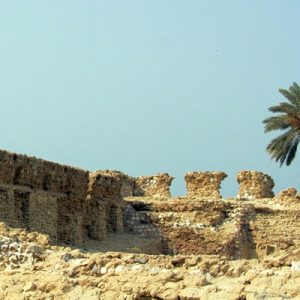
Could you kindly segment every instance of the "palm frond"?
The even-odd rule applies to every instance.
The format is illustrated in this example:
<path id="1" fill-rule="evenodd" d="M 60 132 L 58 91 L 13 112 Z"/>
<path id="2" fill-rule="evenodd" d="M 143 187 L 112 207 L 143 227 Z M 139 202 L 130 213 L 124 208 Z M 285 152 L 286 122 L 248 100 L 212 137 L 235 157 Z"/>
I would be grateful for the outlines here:
<path id="1" fill-rule="evenodd" d="M 288 116 L 284 114 L 281 115 L 270 117 L 264 120 L 263 122 L 265 125 L 265 131 L 266 133 L 274 130 L 282 130 L 286 129 L 291 126 L 289 120 Z"/>
<path id="2" fill-rule="evenodd" d="M 272 106 L 268 109 L 272 112 L 277 113 L 285 113 L 290 115 L 297 116 L 298 112 L 299 112 L 295 106 L 291 104 L 284 102 L 279 103 L 281 104 L 274 106 Z"/>
<path id="3" fill-rule="evenodd" d="M 292 86 L 291 85 L 289 89 L 291 93 L 297 100 L 296 100 L 299 104 L 300 106 L 300 87 L 295 81 Z"/>
<path id="4" fill-rule="evenodd" d="M 289 150 L 291 143 L 295 136 L 294 130 L 291 129 L 283 134 L 275 138 L 271 141 L 267 147 L 267 150 L 271 156 L 272 159 L 275 159 L 276 162 L 280 161 L 280 167 L 284 163 L 289 152 Z"/>
<path id="5" fill-rule="evenodd" d="M 291 104 L 295 106 L 298 109 L 300 109 L 300 87 L 295 81 L 289 88 L 289 90 L 283 89 L 279 89 L 279 92 L 289 100 Z"/>
<path id="6" fill-rule="evenodd" d="M 299 142 L 300 142 L 300 87 L 295 81 L 289 88 L 289 90 L 281 89 L 279 90 L 281 94 L 287 98 L 290 102 L 282 102 L 275 106 L 270 107 L 269 110 L 274 113 L 279 113 L 281 114 L 272 117 L 266 118 L 263 122 L 265 125 L 265 132 L 268 132 L 276 130 L 288 130 L 279 136 L 271 140 L 267 147 L 267 150 L 273 160 L 274 158 L 276 162 L 279 162 L 281 167 L 285 162 L 287 166 L 290 165 L 294 158 L 296 154 Z"/>
<path id="7" fill-rule="evenodd" d="M 286 165 L 289 166 L 291 162 L 292 162 L 295 157 L 296 151 L 297 153 L 297 148 L 300 141 L 300 135 L 299 135 L 295 137 L 292 142 L 290 146 L 288 154 L 286 160 Z"/>

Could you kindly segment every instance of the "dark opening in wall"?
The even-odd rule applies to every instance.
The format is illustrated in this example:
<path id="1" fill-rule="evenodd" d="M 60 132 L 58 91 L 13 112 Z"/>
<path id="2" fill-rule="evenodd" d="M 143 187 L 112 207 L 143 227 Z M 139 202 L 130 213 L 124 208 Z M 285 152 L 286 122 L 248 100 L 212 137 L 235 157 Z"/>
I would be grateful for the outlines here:
<path id="1" fill-rule="evenodd" d="M 51 176 L 47 174 L 48 175 L 45 175 L 43 182 L 43 187 L 42 185 L 43 190 L 48 191 L 50 187 L 51 181 Z"/>
<path id="2" fill-rule="evenodd" d="M 88 238 L 93 239 L 94 239 L 93 231 L 92 230 L 92 226 L 94 226 L 94 224 L 89 224 L 91 225 L 86 225 L 85 228 L 86 233 L 88 237 Z"/>
<path id="3" fill-rule="evenodd" d="M 116 210 L 117 212 L 117 207 L 114 205 L 112 205 L 108 207 L 108 211 L 107 216 L 108 220 L 107 221 L 107 231 L 109 232 L 113 232 L 113 233 L 117 232 L 117 215 Z"/>
<path id="4" fill-rule="evenodd" d="M 28 228 L 29 220 L 29 202 L 30 194 L 29 192 L 25 192 L 15 191 L 14 194 L 14 211 L 17 222 L 18 220 L 19 225 L 23 227 Z"/>
<path id="5" fill-rule="evenodd" d="M 14 176 L 13 183 L 15 185 L 19 184 L 19 181 L 22 174 L 22 167 L 20 166 L 18 167 L 16 167 Z"/>

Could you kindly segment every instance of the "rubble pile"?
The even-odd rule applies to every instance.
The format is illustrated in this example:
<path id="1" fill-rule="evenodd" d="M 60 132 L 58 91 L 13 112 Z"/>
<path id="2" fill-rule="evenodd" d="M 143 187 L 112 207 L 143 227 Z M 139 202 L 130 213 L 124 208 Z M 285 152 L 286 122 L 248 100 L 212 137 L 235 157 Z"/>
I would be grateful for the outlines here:
<path id="1" fill-rule="evenodd" d="M 32 265 L 39 261 L 43 260 L 42 252 L 43 252 L 41 247 L 33 243 L 29 244 L 25 244 L 15 240 L 7 238 L 0 238 L 1 251 L 0 256 L 0 270 L 11 269 L 19 268 L 21 264 L 25 264 Z"/>
<path id="2" fill-rule="evenodd" d="M 262 260 L 229 260 L 221 255 L 153 255 L 116 252 L 94 253 L 86 249 L 76 249 L 64 246 L 55 246 L 47 245 L 41 236 L 21 230 L 12 230 L 6 227 L 4 232 L 2 223 L 0 227 L 1 252 L 5 259 L 10 251 L 9 258 L 18 254 L 36 258 L 18 259 L 9 259 L 0 273 L 0 299 L 12 299 L 67 300 L 83 299 L 98 300 L 113 299 L 120 300 L 127 299 L 131 300 L 140 299 L 164 299 L 168 300 L 183 299 L 230 299 L 298 299 L 300 280 L 300 252 L 295 250 L 271 255 Z M 23 240 L 17 240 L 17 236 L 21 236 Z"/>
<path id="3" fill-rule="evenodd" d="M 186 186 L 187 190 L 187 197 L 205 197 L 217 199 L 221 198 L 220 191 L 221 183 L 227 176 L 227 174 L 223 172 L 190 172 L 185 175 Z"/>
<path id="4" fill-rule="evenodd" d="M 275 196 L 272 190 L 274 186 L 274 182 L 272 178 L 268 175 L 261 172 L 253 171 L 240 171 L 237 176 L 237 180 L 240 186 L 238 192 L 237 199 L 244 199 L 249 200 L 261 198 L 271 198 Z"/>
<path id="5" fill-rule="evenodd" d="M 28 232 L 23 229 L 11 229 L 7 227 L 5 223 L 0 223 L 0 271 L 7 271 L 11 270 L 25 266 L 29 267 L 35 264 L 44 260 L 45 254 L 45 250 L 49 245 L 49 237 L 41 234 L 37 232 Z"/>

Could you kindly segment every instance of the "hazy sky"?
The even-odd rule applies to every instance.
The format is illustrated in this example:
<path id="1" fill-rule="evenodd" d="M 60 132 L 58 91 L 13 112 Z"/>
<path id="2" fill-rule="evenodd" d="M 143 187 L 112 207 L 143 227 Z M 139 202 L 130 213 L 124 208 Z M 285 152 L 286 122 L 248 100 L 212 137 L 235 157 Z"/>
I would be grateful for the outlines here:
<path id="1" fill-rule="evenodd" d="M 176 177 L 172 189 L 173 194 L 185 194 L 184 175 L 187 171 L 221 170 L 230 175 L 223 183 L 223 196 L 234 196 L 237 192 L 236 173 L 243 169 L 260 170 L 271 175 L 276 183 L 275 192 L 293 185 L 300 190 L 300 152 L 291 167 L 281 167 L 269 158 L 265 148 L 273 135 L 264 133 L 262 120 L 270 115 L 267 108 L 285 99 L 278 92 L 278 88 L 288 88 L 294 80 L 300 83 L 300 1 L 294 0 L 285 1 L 159 0 L 113 0 L 15 1 L 0 1 L 0 106 L 1 148 L 91 170 L 104 169 L 117 169 L 134 176 L 166 172 Z"/>

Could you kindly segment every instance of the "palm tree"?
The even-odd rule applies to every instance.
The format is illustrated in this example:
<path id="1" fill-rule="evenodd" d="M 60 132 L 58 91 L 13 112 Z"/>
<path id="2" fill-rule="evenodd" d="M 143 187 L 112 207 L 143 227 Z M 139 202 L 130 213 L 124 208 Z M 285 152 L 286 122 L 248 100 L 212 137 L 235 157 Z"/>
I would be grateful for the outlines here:
<path id="1" fill-rule="evenodd" d="M 292 162 L 295 156 L 300 139 L 300 87 L 295 81 L 289 88 L 289 90 L 279 89 L 279 92 L 288 99 L 288 102 L 282 102 L 275 106 L 270 107 L 269 110 L 274 113 L 280 113 L 279 115 L 273 116 L 266 119 L 262 122 L 265 124 L 265 132 L 269 132 L 275 130 L 285 130 L 285 132 L 272 140 L 267 146 L 267 150 L 273 160 L 274 159 L 280 162 L 281 167 L 285 162 L 287 166 Z"/>

